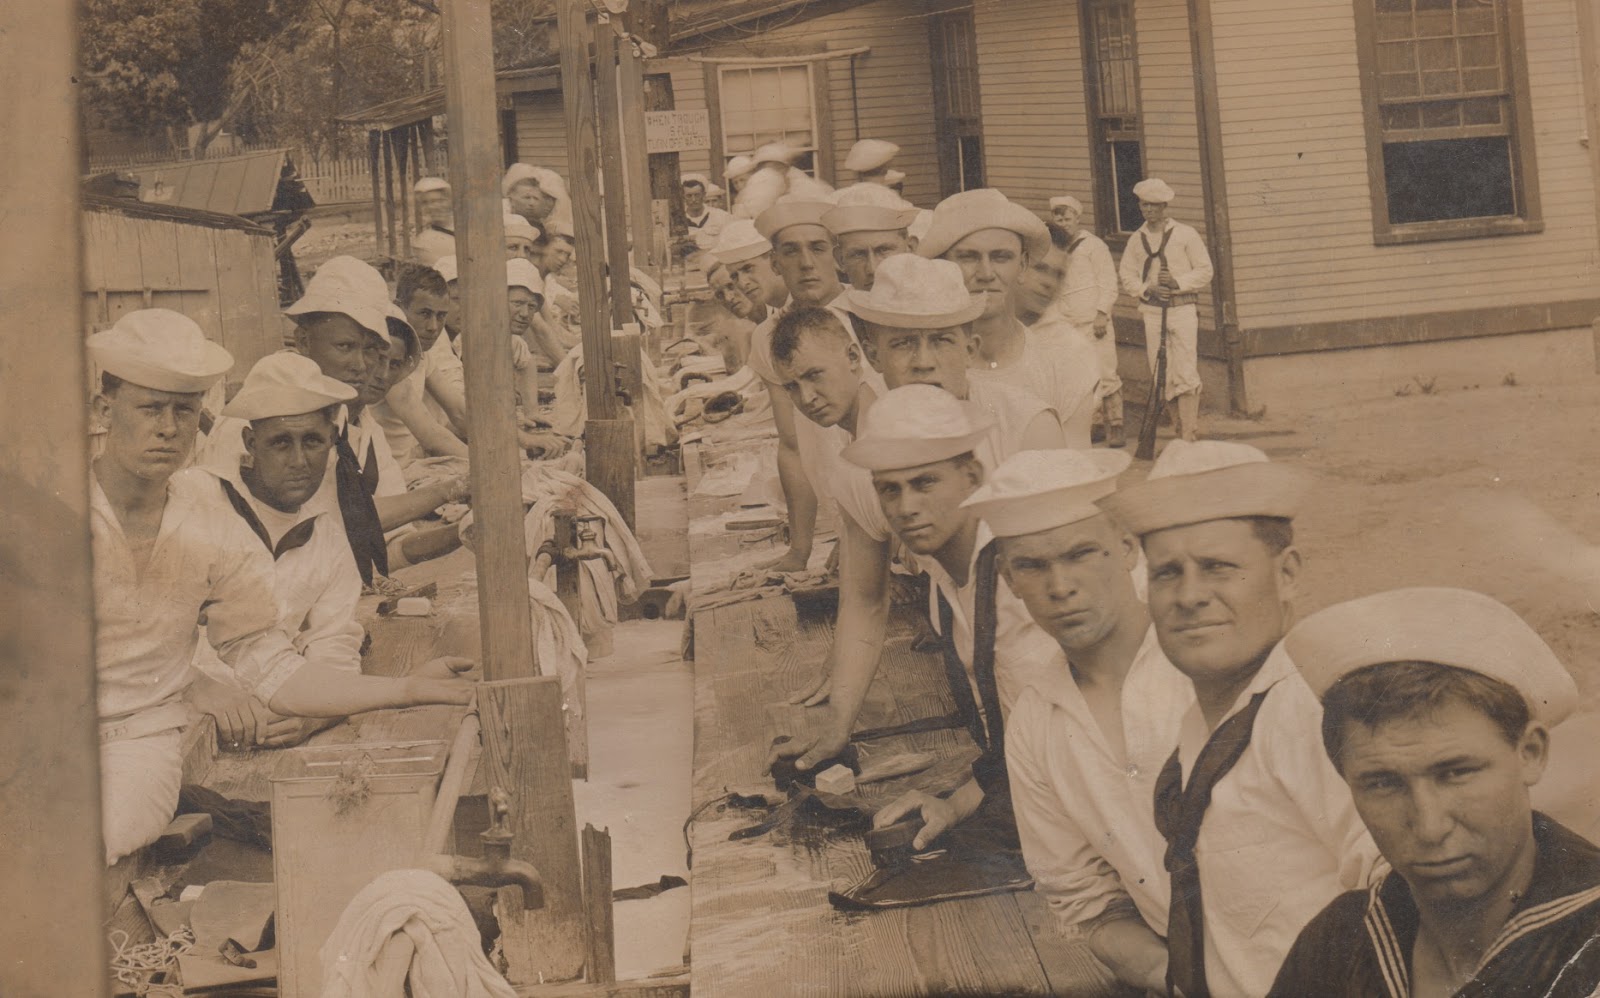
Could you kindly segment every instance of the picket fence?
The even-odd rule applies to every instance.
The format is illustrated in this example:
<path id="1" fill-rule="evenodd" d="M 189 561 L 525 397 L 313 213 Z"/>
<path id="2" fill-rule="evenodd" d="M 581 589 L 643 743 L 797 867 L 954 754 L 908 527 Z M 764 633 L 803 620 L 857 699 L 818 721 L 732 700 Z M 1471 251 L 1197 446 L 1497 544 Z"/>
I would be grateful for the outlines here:
<path id="1" fill-rule="evenodd" d="M 316 158 L 292 148 L 288 151 L 302 181 L 317 204 L 330 204 L 342 202 L 369 202 L 372 196 L 370 166 L 365 156 Z M 135 169 L 157 163 L 172 162 L 192 158 L 169 149 L 153 148 L 137 153 L 106 156 L 90 155 L 90 173 Z M 201 158 L 218 158 L 283 147 L 275 144 L 247 145 L 231 145 L 211 146 Z"/>

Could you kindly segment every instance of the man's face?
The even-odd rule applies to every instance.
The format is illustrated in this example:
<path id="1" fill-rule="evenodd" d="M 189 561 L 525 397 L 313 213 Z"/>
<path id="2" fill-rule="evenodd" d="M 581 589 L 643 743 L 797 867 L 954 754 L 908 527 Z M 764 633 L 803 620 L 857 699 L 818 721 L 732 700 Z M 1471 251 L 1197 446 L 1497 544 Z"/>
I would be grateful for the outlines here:
<path id="1" fill-rule="evenodd" d="M 775 365 L 784 389 L 798 410 L 814 423 L 824 427 L 834 426 L 854 412 L 861 380 L 861 360 L 857 349 L 842 330 L 838 336 L 808 330 L 801 338 L 794 355 L 788 361 L 777 361 Z"/>
<path id="2" fill-rule="evenodd" d="M 1158 228 L 1165 222 L 1168 207 L 1167 203 L 1146 201 L 1140 200 L 1139 206 L 1146 224 L 1153 228 Z"/>
<path id="3" fill-rule="evenodd" d="M 1055 300 L 1065 281 L 1068 255 L 1066 250 L 1052 246 L 1051 251 L 1036 261 L 1031 261 L 1023 271 L 1017 284 L 1015 298 L 1018 311 L 1043 313 Z"/>
<path id="4" fill-rule="evenodd" d="M 508 300 L 511 333 L 516 336 L 525 336 L 531 328 L 533 316 L 540 310 L 542 303 L 538 296 L 524 287 L 508 288 Z"/>
<path id="5" fill-rule="evenodd" d="M 911 246 L 905 230 L 895 231 L 859 232 L 846 233 L 837 237 L 837 262 L 845 272 L 852 287 L 862 291 L 870 290 L 874 283 L 876 267 L 885 259 L 896 254 L 911 252 Z"/>
<path id="6" fill-rule="evenodd" d="M 961 267 L 968 291 L 973 294 L 983 294 L 985 303 L 984 319 L 1010 314 L 1011 297 L 1025 264 L 1022 239 L 1018 234 L 1005 229 L 985 229 L 971 234 L 954 244 L 943 256 Z"/>
<path id="7" fill-rule="evenodd" d="M 198 430 L 202 393 L 172 393 L 123 382 L 111 395 L 101 394 L 96 397 L 95 408 L 99 422 L 106 427 L 104 458 L 132 476 L 148 481 L 163 481 L 181 468 L 191 450 Z"/>
<path id="8" fill-rule="evenodd" d="M 706 195 L 705 188 L 697 183 L 689 182 L 682 185 L 682 192 L 685 210 L 688 215 L 697 217 L 705 210 Z"/>
<path id="9" fill-rule="evenodd" d="M 447 228 L 451 227 L 453 216 L 450 190 L 431 190 L 416 195 L 416 203 L 420 214 L 425 224 L 436 224 Z"/>
<path id="10" fill-rule="evenodd" d="M 520 235 L 507 235 L 505 242 L 507 260 L 521 258 L 535 263 L 538 255 L 534 240 L 529 239 Z"/>
<path id="11" fill-rule="evenodd" d="M 1541 778 L 1549 747 L 1545 729 L 1534 723 L 1516 744 L 1510 743 L 1497 725 L 1481 710 L 1453 699 L 1429 713 L 1385 721 L 1373 728 L 1348 720 L 1340 767 L 1359 813 L 1383 855 L 1404 878 L 1420 904 L 1470 905 L 1506 890 L 1518 858 L 1531 844 L 1531 808 L 1528 791 Z"/>
<path id="12" fill-rule="evenodd" d="M 1288 623 L 1288 603 L 1293 596 L 1299 568 L 1299 554 L 1293 547 L 1276 554 L 1255 534 L 1249 521 L 1224 518 L 1152 532 L 1143 538 L 1149 573 L 1149 608 L 1161 645 L 1173 664 L 1192 679 L 1226 682 L 1267 653 L 1282 636 Z"/>
<path id="13" fill-rule="evenodd" d="M 369 373 L 387 354 L 387 347 L 383 338 L 366 329 L 350 317 L 335 313 L 325 313 L 312 322 L 298 326 L 296 334 L 297 350 L 317 362 L 323 374 L 360 390 L 366 385 Z"/>
<path id="14" fill-rule="evenodd" d="M 507 197 L 513 211 L 537 224 L 543 222 L 548 216 L 555 206 L 555 198 L 544 191 L 536 180 L 521 180 L 513 186 Z"/>
<path id="15" fill-rule="evenodd" d="M 1077 236 L 1081 226 L 1081 214 L 1068 206 L 1060 206 L 1052 209 L 1052 220 L 1066 231 L 1069 238 Z"/>
<path id="16" fill-rule="evenodd" d="M 772 266 L 797 304 L 806 305 L 824 305 L 834 300 L 841 291 L 835 267 L 832 236 L 825 227 L 817 224 L 798 224 L 789 226 L 775 233 Z"/>
<path id="17" fill-rule="evenodd" d="M 910 550 L 919 555 L 931 555 L 942 549 L 968 522 L 972 513 L 960 505 L 981 484 L 982 476 L 974 463 L 950 459 L 913 468 L 888 471 L 873 471 L 872 478 L 880 505 L 893 531 Z"/>
<path id="18" fill-rule="evenodd" d="M 392 386 L 407 377 L 415 368 L 419 358 L 410 354 L 403 339 L 395 338 L 390 343 L 382 359 L 370 369 L 367 379 L 359 389 L 358 401 L 366 407 L 382 401 Z"/>
<path id="19" fill-rule="evenodd" d="M 245 476 L 252 494 L 274 508 L 284 512 L 295 512 L 316 493 L 323 480 L 334 441 L 334 425 L 325 409 L 312 413 L 255 420 L 243 433 L 244 446 L 251 459 L 251 471 Z"/>
<path id="20" fill-rule="evenodd" d="M 1033 534 L 1002 539 L 1000 565 L 1012 592 L 1023 601 L 1034 621 L 1069 653 L 1094 647 L 1112 633 L 1129 604 L 1136 599 L 1130 573 L 1138 558 L 1134 538 L 1115 527 L 1105 515 Z"/>
<path id="21" fill-rule="evenodd" d="M 422 351 L 430 349 L 442 334 L 451 312 L 452 302 L 449 295 L 436 295 L 424 290 L 419 290 L 414 293 L 410 302 L 404 309 L 408 322 L 417 333 Z"/>
<path id="22" fill-rule="evenodd" d="M 756 306 L 765 305 L 776 307 L 781 304 L 785 293 L 784 282 L 773 269 L 770 253 L 735 264 L 729 269 L 737 289 Z"/>
<path id="23" fill-rule="evenodd" d="M 892 389 L 908 384 L 931 384 L 942 388 L 959 398 L 965 398 L 968 391 L 967 371 L 970 339 L 966 325 L 929 330 L 905 329 L 868 324 L 868 335 L 862 340 L 868 359 L 883 376 L 888 387 Z"/>
<path id="24" fill-rule="evenodd" d="M 547 275 L 562 273 L 574 257 L 574 245 L 567 237 L 557 235 L 551 238 L 546 245 L 543 253 L 542 272 Z"/>
<path id="25" fill-rule="evenodd" d="M 724 305 L 730 313 L 740 318 L 748 318 L 754 311 L 755 306 L 738 288 L 728 268 L 718 265 L 706 277 L 715 299 Z"/>

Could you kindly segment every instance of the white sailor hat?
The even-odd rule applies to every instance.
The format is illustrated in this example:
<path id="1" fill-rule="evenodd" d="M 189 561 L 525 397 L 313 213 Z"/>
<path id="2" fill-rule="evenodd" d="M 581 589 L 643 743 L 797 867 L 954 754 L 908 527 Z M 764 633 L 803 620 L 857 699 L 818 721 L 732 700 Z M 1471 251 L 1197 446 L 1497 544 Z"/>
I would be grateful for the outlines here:
<path id="1" fill-rule="evenodd" d="M 200 393 L 207 390 L 232 368 L 234 359 L 226 349 L 208 340 L 196 322 L 179 312 L 159 308 L 138 310 L 125 314 L 109 328 L 90 337 L 88 343 L 90 354 L 98 369 L 129 383 L 154 390 L 187 394 Z"/>
<path id="2" fill-rule="evenodd" d="M 730 267 L 748 260 L 768 254 L 772 249 L 770 240 L 761 234 L 750 219 L 736 219 L 725 226 L 710 253 L 719 262 Z"/>
<path id="3" fill-rule="evenodd" d="M 438 177 L 425 177 L 420 179 L 414 184 L 413 192 L 418 194 L 441 190 L 449 191 L 451 185 L 445 180 Z"/>
<path id="4" fill-rule="evenodd" d="M 323 375 L 318 364 L 308 357 L 291 351 L 281 351 L 263 356 L 251 369 L 238 393 L 221 410 L 222 415 L 248 420 L 297 415 L 319 411 L 332 405 L 352 400 L 359 394 L 351 386 Z"/>
<path id="5" fill-rule="evenodd" d="M 737 180 L 749 175 L 754 169 L 756 164 L 752 156 L 741 154 L 729 159 L 723 170 L 723 177 L 728 180 Z"/>
<path id="6" fill-rule="evenodd" d="M 776 141 L 764 145 L 755 150 L 751 157 L 754 165 L 759 166 L 765 163 L 780 163 L 786 165 L 792 165 L 801 151 L 786 141 Z"/>
<path id="7" fill-rule="evenodd" d="M 397 335 L 415 337 L 403 311 L 390 300 L 388 287 L 381 274 L 368 263 L 343 254 L 326 260 L 312 276 L 301 298 L 283 311 L 290 317 L 323 312 L 343 314 L 388 343 Z"/>
<path id="8" fill-rule="evenodd" d="M 982 298 L 971 295 L 966 288 L 963 273 L 957 264 L 944 260 L 930 260 L 913 254 L 904 253 L 890 256 L 877 266 L 871 290 L 851 289 L 845 293 L 842 307 L 870 324 L 905 329 L 944 329 L 972 322 L 982 314 L 985 304 Z"/>
<path id="9" fill-rule="evenodd" d="M 899 146 L 891 142 L 875 139 L 863 139 L 856 142 L 850 150 L 844 164 L 846 170 L 858 172 L 871 172 L 882 168 L 887 165 L 900 150 Z"/>
<path id="10" fill-rule="evenodd" d="M 680 180 L 680 185 L 697 184 L 708 191 L 711 186 L 709 179 L 705 174 L 698 172 L 686 172 L 681 175 Z"/>
<path id="11" fill-rule="evenodd" d="M 1084 209 L 1082 204 L 1076 197 L 1069 195 L 1061 195 L 1050 198 L 1048 204 L 1051 209 L 1062 208 L 1067 208 L 1078 214 L 1082 214 Z"/>
<path id="12" fill-rule="evenodd" d="M 934 210 L 931 225 L 919 244 L 918 252 L 925 257 L 940 257 L 959 241 L 976 232 L 991 229 L 1004 229 L 1017 233 L 1029 255 L 1037 258 L 1048 252 L 1051 246 L 1048 230 L 1043 222 L 1029 210 L 1009 200 L 998 190 L 987 188 L 961 192 L 945 199 Z"/>
<path id="13" fill-rule="evenodd" d="M 1297 468 L 1269 460 L 1263 452 L 1247 444 L 1212 440 L 1190 442 L 1179 439 L 1169 443 L 1158 457 L 1147 480 L 1120 490 L 1100 500 L 1098 505 L 1138 536 L 1164 529 L 1220 519 L 1248 517 L 1294 518 L 1310 486 L 1309 476 Z"/>
<path id="14" fill-rule="evenodd" d="M 550 168 L 535 166 L 531 168 L 533 178 L 538 182 L 542 190 L 559 199 L 568 199 L 568 189 L 564 180 L 557 172 Z"/>
<path id="15" fill-rule="evenodd" d="M 885 185 L 892 187 L 903 182 L 907 176 L 905 172 L 895 169 L 890 169 L 885 172 L 884 179 Z"/>
<path id="16" fill-rule="evenodd" d="M 804 199 L 789 195 L 783 195 L 771 206 L 757 216 L 754 221 L 757 231 L 770 241 L 783 229 L 799 224 L 823 225 L 822 219 L 835 205 L 830 201 Z"/>
<path id="17" fill-rule="evenodd" d="M 507 287 L 521 287 L 541 297 L 545 294 L 544 280 L 537 267 L 528 260 L 519 257 L 506 260 Z"/>
<path id="18" fill-rule="evenodd" d="M 506 238 L 521 237 L 537 243 L 542 233 L 539 227 L 535 226 L 522 216 L 514 213 L 508 213 L 503 216 L 504 229 Z"/>
<path id="19" fill-rule="evenodd" d="M 823 216 L 822 222 L 835 236 L 850 232 L 906 230 L 916 218 L 919 210 L 887 187 L 873 183 L 859 183 L 838 190 L 834 198 L 835 207 Z"/>
<path id="20" fill-rule="evenodd" d="M 1036 533 L 1087 520 L 1103 513 L 1094 502 L 1116 490 L 1118 475 L 1130 465 L 1132 459 L 1125 451 L 1104 449 L 1087 450 L 1057 449 L 1019 451 L 1002 462 L 982 487 L 961 504 L 986 521 L 996 537 L 1011 537 Z"/>
<path id="21" fill-rule="evenodd" d="M 908 227 L 908 235 L 920 242 L 926 235 L 932 225 L 933 217 L 933 211 L 926 209 L 920 209 L 916 217 Z"/>
<path id="22" fill-rule="evenodd" d="M 846 460 L 871 472 L 918 467 L 972 452 L 991 430 L 994 421 L 977 406 L 962 402 L 943 389 L 932 385 L 912 384 L 893 389 L 878 399 L 865 414 L 860 435 L 840 452 Z"/>
<path id="23" fill-rule="evenodd" d="M 440 257 L 434 262 L 433 267 L 444 279 L 448 283 L 458 280 L 458 265 L 456 255 L 452 254 Z"/>
<path id="24" fill-rule="evenodd" d="M 1294 626 L 1284 638 L 1284 648 L 1319 699 L 1345 675 L 1368 666 L 1400 662 L 1426 662 L 1473 671 L 1508 684 L 1522 694 L 1534 718 L 1551 727 L 1570 715 L 1578 703 L 1578 691 L 1573 678 L 1544 640 L 1513 610 L 1485 594 L 1456 588 L 1422 587 L 1389 591 L 1341 603 L 1312 614 Z"/>
<path id="25" fill-rule="evenodd" d="M 1156 178 L 1149 178 L 1136 183 L 1132 189 L 1133 194 L 1141 201 L 1152 203 L 1167 203 L 1175 199 L 1175 191 L 1165 182 Z"/>

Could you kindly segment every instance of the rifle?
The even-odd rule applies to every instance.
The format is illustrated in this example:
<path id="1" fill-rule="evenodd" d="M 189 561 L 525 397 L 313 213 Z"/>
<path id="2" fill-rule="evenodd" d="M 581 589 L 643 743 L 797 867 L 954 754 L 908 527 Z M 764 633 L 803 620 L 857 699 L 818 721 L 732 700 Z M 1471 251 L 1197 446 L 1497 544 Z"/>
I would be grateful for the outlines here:
<path id="1" fill-rule="evenodd" d="M 1168 303 L 1163 303 L 1161 307 L 1160 340 L 1157 353 L 1153 384 L 1141 425 L 1135 456 L 1139 460 L 1150 460 L 1154 458 L 1157 428 L 1164 403 L 1167 360 L 1168 332 Z"/>

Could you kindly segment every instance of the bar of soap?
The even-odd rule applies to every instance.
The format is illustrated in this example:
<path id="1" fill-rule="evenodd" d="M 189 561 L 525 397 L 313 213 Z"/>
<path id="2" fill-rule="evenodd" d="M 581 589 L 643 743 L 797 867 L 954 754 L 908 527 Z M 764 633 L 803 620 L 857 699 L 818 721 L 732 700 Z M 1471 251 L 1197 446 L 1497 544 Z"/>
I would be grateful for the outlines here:
<path id="1" fill-rule="evenodd" d="M 818 791 L 836 794 L 844 794 L 852 792 L 856 789 L 856 781 L 854 773 L 847 767 L 843 765 L 835 765 L 818 774 L 816 778 L 815 787 Z"/>
<path id="2" fill-rule="evenodd" d="M 404 597 L 398 600 L 395 613 L 400 616 L 426 616 L 430 614 L 432 609 L 431 600 L 425 597 L 415 596 L 411 597 Z"/>

